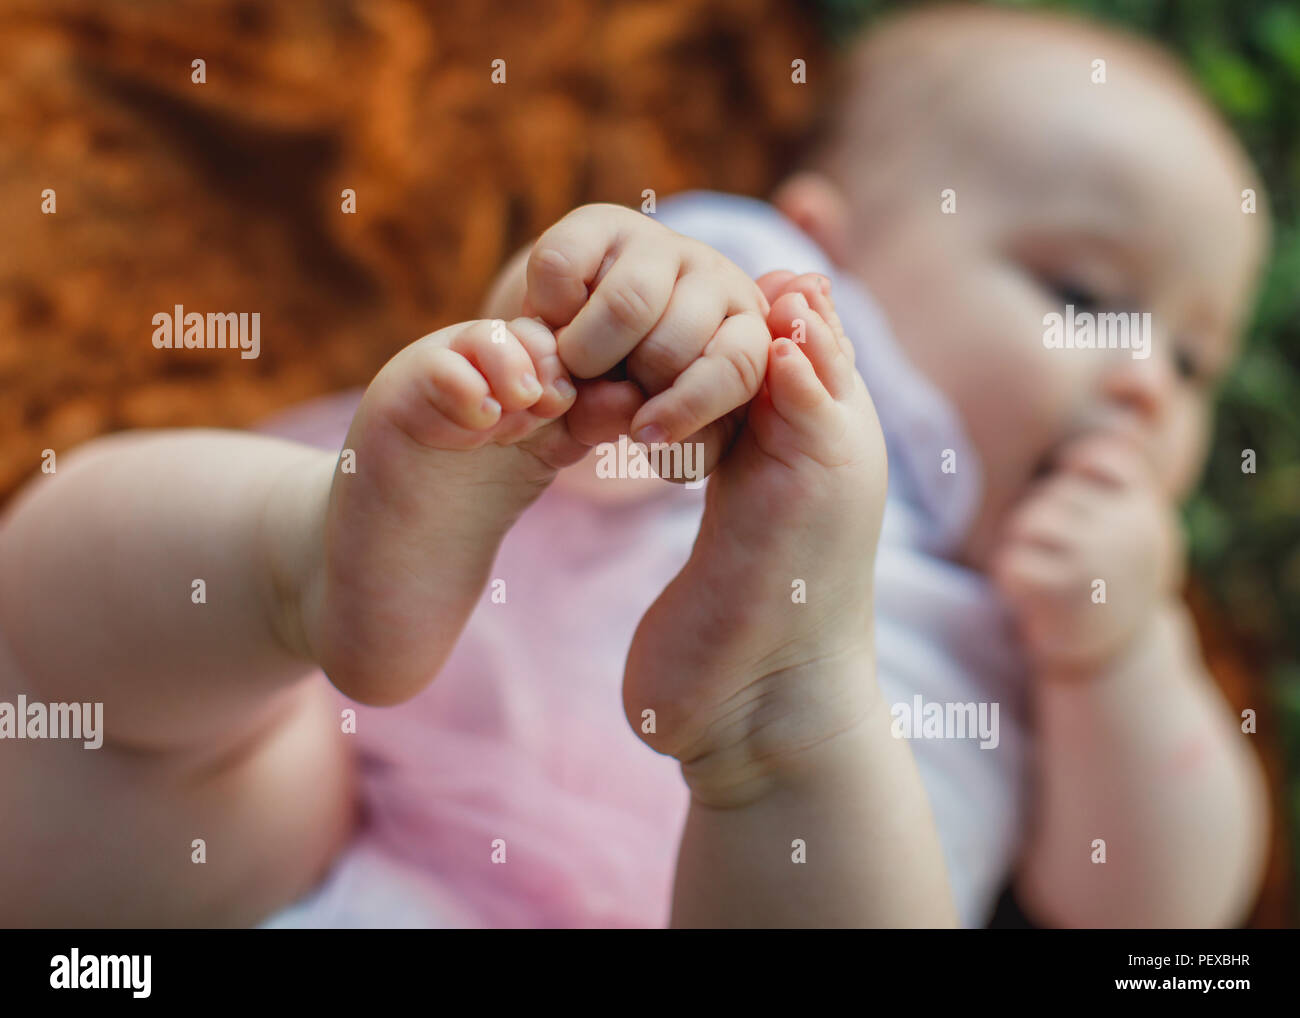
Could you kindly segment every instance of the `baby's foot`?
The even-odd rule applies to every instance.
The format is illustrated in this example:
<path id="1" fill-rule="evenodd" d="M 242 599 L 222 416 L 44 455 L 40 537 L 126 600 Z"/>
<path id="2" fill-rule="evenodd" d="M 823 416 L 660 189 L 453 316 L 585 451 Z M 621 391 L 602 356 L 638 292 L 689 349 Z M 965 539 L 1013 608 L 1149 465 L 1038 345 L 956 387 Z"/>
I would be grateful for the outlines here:
<path id="1" fill-rule="evenodd" d="M 536 319 L 520 318 L 509 322 L 475 321 L 440 330 L 404 348 L 374 377 L 355 415 L 330 487 L 323 523 L 323 560 L 308 584 L 302 603 L 304 638 L 312 654 L 340 690 L 363 703 L 391 704 L 413 696 L 433 677 L 451 649 L 485 585 L 501 539 L 523 510 L 542 492 L 560 468 L 581 459 L 588 449 L 569 436 L 562 416 L 573 403 L 575 389 L 556 352 L 555 336 Z"/>
<path id="2" fill-rule="evenodd" d="M 690 559 L 643 618 L 629 652 L 623 698 L 628 719 L 649 745 L 682 761 L 684 774 L 696 795 L 723 804 L 749 792 L 771 765 L 858 724 L 875 698 L 872 633 L 873 569 L 886 489 L 886 456 L 876 413 L 819 276 L 791 278 L 773 304 L 768 326 L 777 338 L 770 349 L 765 387 L 750 405 L 744 430 L 710 478 L 701 528 Z M 654 733 L 650 732 L 646 710 L 654 710 Z"/>

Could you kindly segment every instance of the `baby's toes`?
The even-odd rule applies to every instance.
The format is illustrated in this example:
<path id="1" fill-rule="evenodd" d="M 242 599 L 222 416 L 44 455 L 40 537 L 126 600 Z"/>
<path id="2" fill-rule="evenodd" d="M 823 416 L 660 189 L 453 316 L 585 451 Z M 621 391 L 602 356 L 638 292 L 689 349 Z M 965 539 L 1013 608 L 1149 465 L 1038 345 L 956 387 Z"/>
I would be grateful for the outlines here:
<path id="1" fill-rule="evenodd" d="M 507 414 L 533 407 L 545 395 L 533 362 L 523 343 L 503 320 L 485 320 L 471 323 L 454 336 L 449 348 L 470 362 L 486 381 L 492 395 Z"/>
<path id="2" fill-rule="evenodd" d="M 449 437 L 448 428 L 479 432 L 492 428 L 501 418 L 502 407 L 492 394 L 488 383 L 477 367 L 461 354 L 447 347 L 436 345 L 417 345 L 405 351 L 415 362 L 411 379 L 417 383 L 409 389 L 416 399 L 395 398 L 387 402 L 395 408 L 405 430 L 422 443 L 438 447 Z M 384 380 L 382 371 L 375 383 L 382 384 Z M 427 412 L 428 406 L 435 412 L 431 417 Z M 380 386 L 372 383 L 372 389 Z"/>
<path id="3" fill-rule="evenodd" d="M 437 449 L 465 449 L 480 446 L 501 419 L 501 406 L 491 393 L 487 382 L 475 365 L 447 345 L 448 329 L 422 338 L 397 353 L 379 372 L 368 387 L 349 435 L 380 434 L 390 425 L 421 446 Z"/>
<path id="4" fill-rule="evenodd" d="M 770 298 L 773 305 L 782 295 L 798 293 L 802 294 L 809 304 L 828 324 L 846 358 L 852 363 L 855 359 L 855 351 L 843 328 L 842 323 L 835 309 L 831 294 L 831 280 L 820 273 L 805 273 L 801 275 L 786 273 L 787 278 L 782 281 L 778 291 Z M 771 282 L 768 289 L 776 289 L 776 283 Z M 761 279 L 780 276 L 774 273 Z"/>
<path id="5" fill-rule="evenodd" d="M 774 303 L 768 318 L 768 327 L 774 337 L 788 337 L 798 343 L 819 378 L 833 399 L 842 400 L 849 398 L 855 392 L 857 381 L 855 368 L 827 319 L 810 305 L 804 292 L 791 292 L 782 296 Z"/>
<path id="6" fill-rule="evenodd" d="M 816 456 L 840 435 L 844 426 L 840 407 L 830 395 L 801 346 L 789 338 L 779 338 L 772 344 L 766 381 L 769 399 L 777 419 L 803 452 Z M 771 430 L 760 418 L 754 421 L 760 443 Z"/>
<path id="7" fill-rule="evenodd" d="M 577 394 L 576 388 L 558 353 L 558 344 L 554 334 L 545 324 L 534 318 L 520 317 L 508 323 L 511 332 L 523 347 L 531 361 L 534 375 L 542 386 L 542 395 L 528 408 L 531 414 L 541 418 L 554 419 L 564 414 L 573 407 Z"/>

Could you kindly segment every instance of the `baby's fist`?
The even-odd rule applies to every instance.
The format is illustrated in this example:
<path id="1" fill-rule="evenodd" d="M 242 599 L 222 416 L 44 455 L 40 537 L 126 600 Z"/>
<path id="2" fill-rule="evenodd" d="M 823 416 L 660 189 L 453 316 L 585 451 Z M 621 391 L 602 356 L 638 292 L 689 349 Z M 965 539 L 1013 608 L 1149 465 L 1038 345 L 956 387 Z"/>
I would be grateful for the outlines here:
<path id="1" fill-rule="evenodd" d="M 1097 436 L 1074 442 L 1062 452 L 1054 472 L 1012 512 L 989 574 L 1010 607 L 1029 658 L 1041 670 L 1088 671 L 1102 666 L 1132 644 L 1148 627 L 1160 602 L 1176 591 L 1182 575 L 1182 537 L 1175 512 L 1157 490 L 1139 454 L 1119 439 Z"/>
<path id="2" fill-rule="evenodd" d="M 706 470 L 712 468 L 737 428 L 736 412 L 757 394 L 765 373 L 770 336 L 764 320 L 770 308 L 760 288 L 741 269 L 708 246 L 666 228 L 650 217 L 617 205 L 586 205 L 571 212 L 538 239 L 527 260 L 524 314 L 539 316 L 556 331 L 561 360 L 574 377 L 599 380 L 580 386 L 579 400 L 569 419 L 574 436 L 593 444 L 626 432 L 642 443 L 704 442 Z"/>

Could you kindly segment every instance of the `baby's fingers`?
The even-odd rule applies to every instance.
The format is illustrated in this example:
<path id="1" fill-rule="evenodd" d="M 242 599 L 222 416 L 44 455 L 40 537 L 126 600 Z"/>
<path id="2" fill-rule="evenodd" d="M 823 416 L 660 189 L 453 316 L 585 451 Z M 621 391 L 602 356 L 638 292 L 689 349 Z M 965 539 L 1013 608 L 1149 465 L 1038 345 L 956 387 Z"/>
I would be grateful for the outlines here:
<path id="1" fill-rule="evenodd" d="M 669 246 L 653 241 L 644 241 L 618 254 L 583 306 L 558 336 L 561 359 L 579 378 L 594 378 L 610 370 L 631 353 L 646 335 L 652 331 L 669 305 L 680 270 L 680 261 Z"/>
<path id="2" fill-rule="evenodd" d="M 610 249 L 618 240 L 617 220 L 611 213 L 595 206 L 586 206 L 573 211 L 543 233 L 531 249 L 526 266 L 526 296 L 529 312 L 541 316 L 553 329 L 568 324 L 588 300 L 590 282 L 595 279 Z"/>
<path id="3" fill-rule="evenodd" d="M 645 401 L 640 388 L 633 382 L 602 378 L 581 383 L 576 399 L 566 418 L 569 433 L 578 441 L 590 446 L 615 441 L 622 435 L 629 433 L 632 418 Z"/>
<path id="4" fill-rule="evenodd" d="M 529 253 L 526 268 L 526 313 L 539 315 L 552 329 L 568 325 L 588 302 L 590 292 L 613 260 L 638 238 L 654 235 L 663 236 L 669 232 L 641 213 L 613 204 L 591 204 L 574 209 L 541 235 Z"/>
<path id="5" fill-rule="evenodd" d="M 700 357 L 689 364 L 667 389 L 647 401 L 632 421 L 632 439 L 645 444 L 681 442 L 749 401 L 758 393 L 766 372 L 770 335 L 766 324 L 756 312 L 745 312 L 727 317 L 711 338 Z"/>
<path id="6" fill-rule="evenodd" d="M 1069 443 L 1057 452 L 1054 465 L 1063 472 L 1092 480 L 1099 484 L 1118 489 L 1137 486 L 1150 472 L 1141 454 L 1131 441 L 1102 434 L 1087 436 Z"/>
<path id="7" fill-rule="evenodd" d="M 990 567 L 990 578 L 999 591 L 1016 606 L 1022 606 L 1024 602 L 1060 596 L 1069 585 L 1070 569 L 1060 550 L 1052 547 L 1014 542 L 1009 542 L 998 550 Z"/>

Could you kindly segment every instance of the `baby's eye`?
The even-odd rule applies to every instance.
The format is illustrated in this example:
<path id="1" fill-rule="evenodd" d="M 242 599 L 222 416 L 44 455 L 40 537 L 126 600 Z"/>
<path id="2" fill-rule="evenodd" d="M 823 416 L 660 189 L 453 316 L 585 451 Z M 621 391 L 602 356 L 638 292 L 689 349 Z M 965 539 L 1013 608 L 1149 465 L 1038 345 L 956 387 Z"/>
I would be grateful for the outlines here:
<path id="1" fill-rule="evenodd" d="M 1103 301 L 1100 295 L 1085 285 L 1069 279 L 1045 279 L 1042 284 L 1064 305 L 1072 305 L 1077 312 L 1095 312 L 1101 308 Z"/>
<path id="2" fill-rule="evenodd" d="M 1198 381 L 1203 380 L 1203 372 L 1201 364 L 1195 354 L 1185 348 L 1180 347 L 1175 350 L 1174 354 L 1175 368 L 1180 378 L 1189 381 Z"/>

